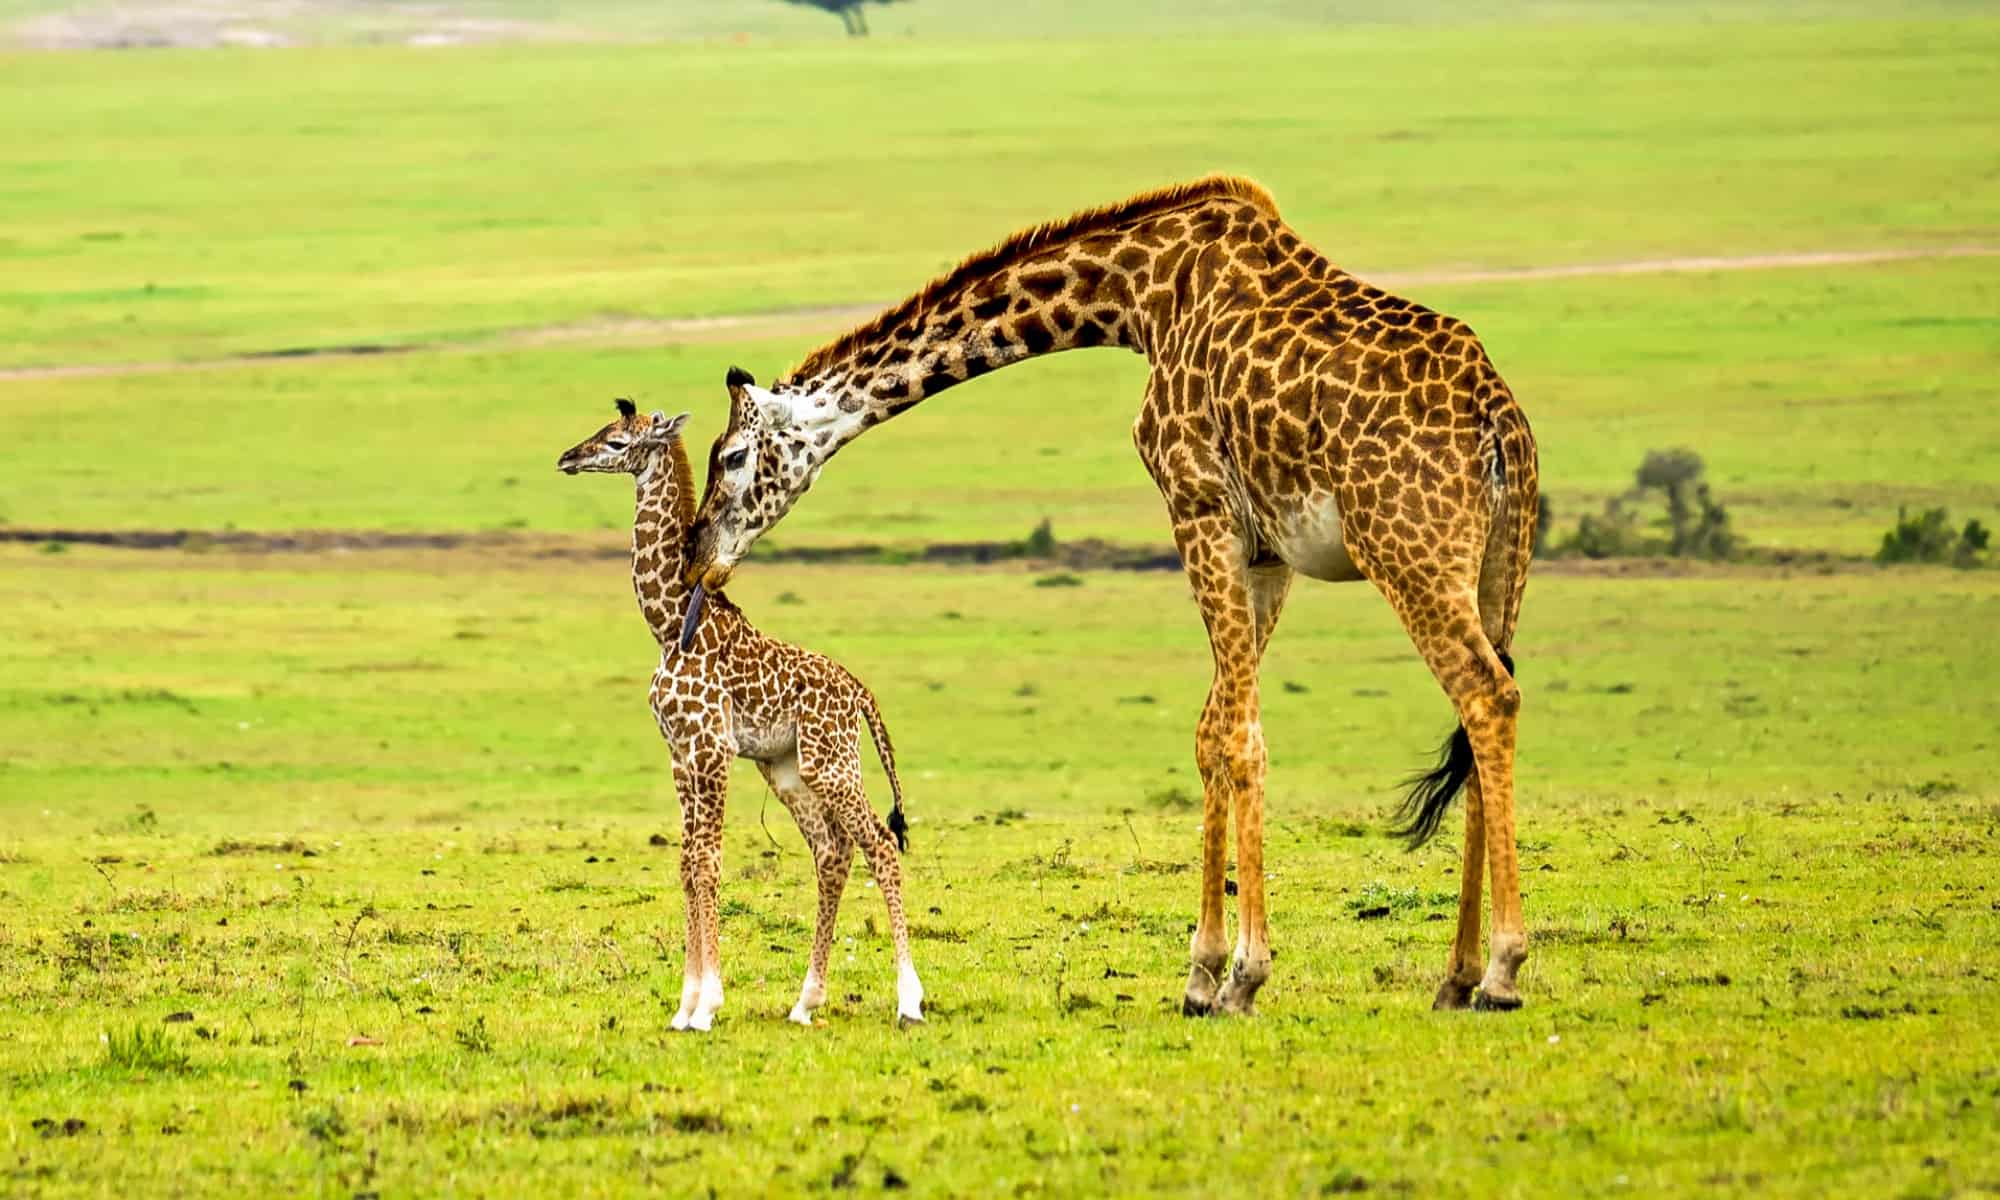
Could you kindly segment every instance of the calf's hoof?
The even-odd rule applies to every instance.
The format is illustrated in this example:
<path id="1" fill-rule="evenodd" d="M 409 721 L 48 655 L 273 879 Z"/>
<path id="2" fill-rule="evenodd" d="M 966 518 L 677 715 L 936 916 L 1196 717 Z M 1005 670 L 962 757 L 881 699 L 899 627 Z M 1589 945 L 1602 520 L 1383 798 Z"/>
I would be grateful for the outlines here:
<path id="1" fill-rule="evenodd" d="M 1522 1008 L 1522 1001 L 1518 995 L 1507 995 L 1481 990 L 1474 999 L 1472 1007 L 1475 1011 L 1486 1012 L 1510 1012 Z"/>

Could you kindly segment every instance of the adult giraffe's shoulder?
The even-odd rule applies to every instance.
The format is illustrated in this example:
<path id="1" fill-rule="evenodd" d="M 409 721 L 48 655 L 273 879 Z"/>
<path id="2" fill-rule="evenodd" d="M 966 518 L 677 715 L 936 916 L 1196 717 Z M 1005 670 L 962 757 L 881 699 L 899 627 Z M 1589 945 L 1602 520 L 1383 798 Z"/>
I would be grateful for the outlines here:
<path id="1" fill-rule="evenodd" d="M 1218 176 L 1151 192 L 1024 231 L 967 260 L 873 320 L 818 349 L 766 389 L 732 369 L 730 424 L 713 446 L 706 491 L 690 537 L 689 581 L 719 588 L 758 536 L 783 517 L 839 447 L 875 425 L 962 381 L 1041 354 L 1102 345 L 1145 354 L 1152 370 L 1133 433 L 1138 452 L 1165 498 L 1174 536 L 1210 637 L 1216 673 L 1197 728 L 1197 756 L 1204 783 L 1203 884 L 1184 1011 L 1248 1011 L 1271 968 L 1263 890 L 1262 811 L 1265 757 L 1256 671 L 1293 576 L 1373 582 L 1391 604 L 1461 718 L 1439 766 L 1410 791 L 1403 833 L 1423 841 L 1461 790 L 1467 802 L 1459 925 L 1438 1007 L 1506 1007 L 1520 1005 L 1515 976 L 1526 953 L 1515 845 L 1512 771 L 1520 696 L 1509 657 L 1534 536 L 1538 459 L 1527 421 L 1469 326 L 1344 273 L 1285 225 L 1269 192 L 1247 179 Z M 1236 820 L 1240 919 L 1228 975 L 1223 910 L 1228 820 Z M 1481 882 L 1491 874 L 1493 926 L 1487 966 L 1478 968 Z"/>

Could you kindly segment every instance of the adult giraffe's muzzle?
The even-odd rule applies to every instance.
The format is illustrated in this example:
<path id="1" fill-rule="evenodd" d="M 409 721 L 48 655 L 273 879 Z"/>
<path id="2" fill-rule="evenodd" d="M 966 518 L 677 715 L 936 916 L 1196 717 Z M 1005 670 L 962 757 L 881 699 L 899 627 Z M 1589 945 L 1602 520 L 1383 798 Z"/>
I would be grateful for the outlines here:
<path id="1" fill-rule="evenodd" d="M 697 561 L 689 564 L 683 571 L 682 582 L 692 586 L 698 585 L 705 586 L 711 591 L 716 591 L 725 586 L 732 573 L 732 568 L 721 564 L 704 564 Z"/>

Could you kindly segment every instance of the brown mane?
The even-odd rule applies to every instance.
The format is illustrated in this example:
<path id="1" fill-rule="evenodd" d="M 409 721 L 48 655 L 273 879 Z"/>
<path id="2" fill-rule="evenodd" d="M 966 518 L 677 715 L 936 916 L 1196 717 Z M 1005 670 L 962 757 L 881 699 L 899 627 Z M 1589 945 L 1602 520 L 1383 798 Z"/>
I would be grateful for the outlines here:
<path id="1" fill-rule="evenodd" d="M 1055 244 L 1155 214 L 1219 198 L 1246 200 L 1275 217 L 1278 205 L 1268 191 L 1254 181 L 1239 176 L 1209 175 L 1197 180 L 1139 194 L 1126 199 L 1022 230 L 987 250 L 973 254 L 899 304 L 809 354 L 799 365 L 784 373 L 778 382 L 791 383 L 820 371 L 907 317 L 930 308 L 950 291 L 1009 262 Z"/>

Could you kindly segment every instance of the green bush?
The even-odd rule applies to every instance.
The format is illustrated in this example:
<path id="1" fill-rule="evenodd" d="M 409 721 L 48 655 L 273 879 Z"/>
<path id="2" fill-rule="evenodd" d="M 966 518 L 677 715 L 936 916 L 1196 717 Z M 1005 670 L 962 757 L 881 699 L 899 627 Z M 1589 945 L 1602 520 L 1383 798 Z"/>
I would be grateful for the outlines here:
<path id="1" fill-rule="evenodd" d="M 1557 556 L 1575 555 L 1595 559 L 1622 557 L 1665 556 L 1725 560 L 1736 556 L 1742 543 L 1731 528 L 1729 514 L 1700 477 L 1705 469 L 1699 454 L 1687 448 L 1649 451 L 1635 474 L 1635 486 L 1630 492 L 1607 501 L 1601 514 L 1584 514 L 1571 537 L 1551 542 L 1551 553 Z M 1645 522 L 1635 507 L 1654 494 L 1665 502 L 1665 515 Z"/>
<path id="2" fill-rule="evenodd" d="M 1900 506 L 1896 525 L 1885 534 L 1875 557 L 1877 563 L 1887 565 L 1907 563 L 1948 563 L 1961 568 L 1971 568 L 1984 564 L 1990 542 L 1990 533 L 1976 518 L 1968 520 L 1962 529 L 1952 529 L 1947 508 L 1928 509 L 1913 517 Z"/>

